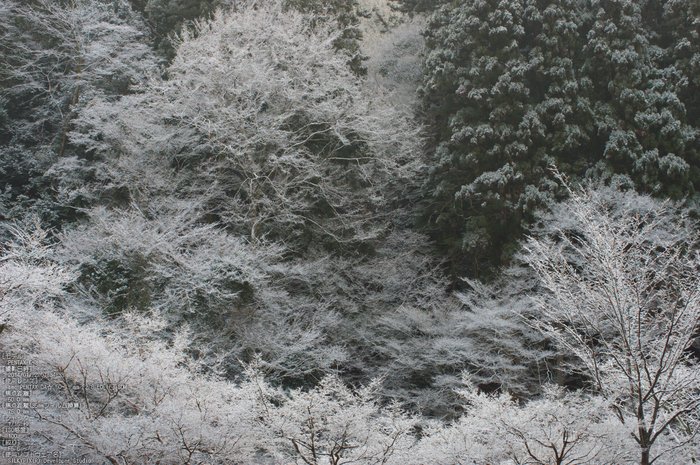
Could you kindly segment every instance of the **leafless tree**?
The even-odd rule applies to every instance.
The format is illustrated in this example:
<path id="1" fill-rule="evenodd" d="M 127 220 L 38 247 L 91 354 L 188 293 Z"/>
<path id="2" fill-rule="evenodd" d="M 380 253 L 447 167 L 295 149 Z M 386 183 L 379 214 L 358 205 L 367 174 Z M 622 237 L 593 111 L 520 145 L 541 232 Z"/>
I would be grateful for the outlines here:
<path id="1" fill-rule="evenodd" d="M 685 422 L 700 404 L 697 394 L 700 383 L 697 365 L 690 360 L 687 352 L 700 323 L 700 278 L 697 272 L 698 258 L 691 248 L 698 236 L 685 230 L 682 217 L 673 224 L 672 204 L 660 204 L 643 215 L 635 211 L 631 199 L 613 212 L 603 195 L 591 188 L 576 190 L 569 187 L 570 199 L 567 205 L 581 234 L 572 235 L 562 231 L 543 240 L 530 238 L 526 245 L 527 259 L 538 275 L 549 294 L 539 300 L 541 317 L 538 328 L 581 360 L 585 371 L 597 389 L 612 401 L 619 420 L 628 427 L 640 450 L 640 464 L 649 465 L 667 450 L 652 451 L 658 439 L 677 425 L 689 438 L 698 430 Z"/>

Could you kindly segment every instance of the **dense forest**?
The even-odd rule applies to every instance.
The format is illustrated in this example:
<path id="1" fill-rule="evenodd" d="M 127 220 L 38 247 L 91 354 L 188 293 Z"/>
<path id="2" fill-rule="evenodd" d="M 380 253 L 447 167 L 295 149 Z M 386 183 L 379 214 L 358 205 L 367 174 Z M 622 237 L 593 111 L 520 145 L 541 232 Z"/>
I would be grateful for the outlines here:
<path id="1" fill-rule="evenodd" d="M 700 461 L 700 227 L 700 2 L 681 0 L 0 0 L 0 367 L 4 374 L 0 414 L 0 454 L 7 463 L 172 464 L 394 464 L 399 465 L 688 464 Z"/>

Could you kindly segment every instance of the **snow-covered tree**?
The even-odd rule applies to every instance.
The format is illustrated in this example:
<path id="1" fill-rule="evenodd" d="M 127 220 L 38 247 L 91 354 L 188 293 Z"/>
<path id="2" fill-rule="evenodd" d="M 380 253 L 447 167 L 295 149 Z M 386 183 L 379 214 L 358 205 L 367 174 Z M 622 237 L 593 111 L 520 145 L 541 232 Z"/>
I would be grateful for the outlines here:
<path id="1" fill-rule="evenodd" d="M 252 464 L 256 446 L 260 441 L 256 423 L 258 399 L 256 387 L 251 385 L 234 385 L 213 375 L 204 375 L 186 352 L 191 342 L 186 328 L 181 328 L 168 343 L 162 335 L 167 323 L 156 315 L 148 317 L 132 312 L 106 324 L 97 310 L 66 293 L 67 288 L 77 275 L 72 270 L 55 262 L 52 248 L 45 244 L 45 232 L 39 228 L 31 233 L 14 229 L 15 240 L 4 247 L 0 260 L 0 340 L 4 351 L 22 359 L 31 370 L 26 381 L 31 384 L 31 406 L 25 418 L 2 414 L 0 421 L 25 420 L 30 426 L 17 445 L 20 452 L 41 453 L 70 460 L 79 459 L 95 462 L 106 460 L 113 464 L 136 463 L 215 463 L 221 460 Z M 0 395 L 4 402 L 7 388 Z"/>
<path id="2" fill-rule="evenodd" d="M 190 195 L 207 197 L 207 215 L 255 241 L 265 237 L 284 239 L 289 244 L 319 240 L 331 246 L 377 235 L 369 226 L 373 213 L 383 206 L 387 187 L 411 173 L 417 162 L 418 141 L 415 127 L 391 106 L 367 99 L 357 77 L 347 68 L 345 55 L 332 46 L 339 32 L 329 24 L 311 25 L 311 18 L 272 1 L 261 5 L 248 4 L 198 25 L 195 36 L 184 34 L 166 81 L 150 83 L 150 94 L 114 104 L 97 100 L 80 118 L 81 129 L 73 134 L 74 142 L 85 144 L 89 151 L 140 157 L 149 152 L 156 154 L 172 166 L 191 170 Z"/>
<path id="3" fill-rule="evenodd" d="M 687 223 L 673 221 L 670 204 L 660 205 L 643 215 L 636 212 L 634 198 L 621 208 L 613 209 L 598 192 L 592 189 L 570 190 L 571 200 L 566 204 L 582 234 L 573 236 L 562 230 L 544 239 L 531 238 L 526 245 L 527 259 L 540 278 L 542 285 L 551 295 L 540 298 L 541 317 L 538 327 L 548 336 L 580 359 L 593 386 L 612 403 L 621 423 L 628 426 L 639 448 L 641 464 L 647 465 L 666 452 L 656 444 L 670 429 L 676 429 L 681 438 L 694 436 L 697 427 L 692 421 L 700 404 L 696 395 L 700 387 L 700 371 L 688 351 L 700 323 L 700 285 L 697 274 L 697 254 L 692 250 L 698 240 Z"/>
<path id="4" fill-rule="evenodd" d="M 459 391 L 465 403 L 464 415 L 450 425 L 431 424 L 427 427 L 422 441 L 416 448 L 420 463 L 431 464 L 482 464 L 491 463 L 514 464 L 567 465 L 595 463 L 624 463 L 628 461 L 631 438 L 621 431 L 606 407 L 606 401 L 599 397 L 590 397 L 575 393 L 566 393 L 560 388 L 547 386 L 542 397 L 521 405 L 508 394 L 483 394 L 467 381 L 467 386 Z"/>
<path id="5" fill-rule="evenodd" d="M 370 356 L 364 344 L 350 345 L 378 314 L 400 303 L 403 296 L 421 294 L 416 286 L 386 285 L 378 270 L 388 261 L 393 269 L 400 268 L 401 252 L 400 238 L 425 245 L 425 238 L 403 231 L 410 220 L 398 198 L 421 170 L 419 130 L 403 108 L 372 89 L 347 67 L 347 54 L 333 45 L 341 31 L 330 21 L 324 23 L 277 2 L 247 3 L 199 24 L 192 35 L 184 34 L 166 80 L 153 78 L 133 94 L 115 101 L 96 97 L 77 118 L 71 141 L 102 162 L 94 164 L 92 189 L 78 186 L 104 207 L 86 211 L 86 222 L 63 235 L 62 260 L 80 266 L 82 289 L 115 314 L 128 309 L 164 309 L 170 322 L 186 319 L 199 329 L 207 327 L 207 339 L 229 354 L 230 366 L 238 366 L 237 357 L 249 362 L 255 353 L 264 360 L 266 373 L 278 380 L 304 379 L 357 363 L 363 378 L 368 376 L 361 361 Z M 404 273 L 412 279 L 426 270 L 422 254 Z M 57 176 L 77 168 L 81 160 L 69 160 L 55 167 Z M 367 321 L 355 325 L 362 311 Z"/>
<path id="6" fill-rule="evenodd" d="M 295 462 L 309 465 L 357 463 L 369 464 L 405 463 L 410 460 L 409 449 L 416 440 L 409 434 L 416 421 L 405 414 L 396 406 L 380 408 L 374 398 L 377 385 L 372 385 L 355 392 L 346 387 L 337 377 L 330 376 L 323 379 L 317 387 L 307 392 L 296 390 L 280 398 L 271 391 L 265 392 L 264 423 L 271 433 L 272 447 L 283 464 L 291 459 Z M 282 404 L 276 406 L 272 401 Z"/>
<path id="7" fill-rule="evenodd" d="M 76 115 L 79 102 L 84 102 L 96 94 L 121 95 L 128 93 L 133 86 L 141 82 L 155 64 L 145 41 L 144 25 L 126 2 L 79 1 L 64 3 L 39 1 L 22 4 L 9 0 L 1 3 L 2 12 L 1 19 L 2 43 L 5 59 L 0 67 L 0 82 L 2 82 L 4 106 L 8 118 L 15 122 L 9 143 L 46 143 L 55 137 L 61 155 L 65 152 L 71 119 Z"/>
<path id="8" fill-rule="evenodd" d="M 684 2 L 634 1 L 477 1 L 465 0 L 445 5 L 432 15 L 425 33 L 428 52 L 425 62 L 424 102 L 433 119 L 435 151 L 431 163 L 431 177 L 426 186 L 426 221 L 452 261 L 456 276 L 481 273 L 491 265 L 508 263 L 520 235 L 532 223 L 534 210 L 561 194 L 547 168 L 553 162 L 564 172 L 577 177 L 595 176 L 600 177 L 622 176 L 639 190 L 659 196 L 681 197 L 695 192 L 699 173 L 693 169 L 697 155 L 697 103 L 693 52 L 697 47 L 697 33 L 692 8 Z"/>
<path id="9" fill-rule="evenodd" d="M 97 95 L 114 100 L 133 91 L 156 67 L 156 61 L 150 50 L 144 24 L 126 1 L 107 2 L 80 0 L 69 2 L 38 1 L 22 2 L 3 0 L 0 4 L 0 48 L 4 57 L 0 66 L 0 148 L 3 154 L 0 164 L 5 217 L 21 219 L 30 209 L 54 227 L 58 226 L 59 217 L 75 217 L 74 212 L 63 210 L 55 198 L 61 180 L 43 176 L 60 157 L 77 154 L 70 145 L 68 136 L 74 120 L 86 103 Z M 73 206 L 79 206 L 79 199 L 73 199 Z"/>
<path id="10" fill-rule="evenodd" d="M 455 392 L 461 386 L 462 372 L 468 372 L 474 384 L 487 391 L 502 391 L 521 398 L 537 395 L 545 381 L 560 382 L 558 371 L 554 365 L 557 355 L 545 337 L 528 325 L 526 319 L 536 313 L 528 294 L 535 291 L 533 276 L 508 276 L 499 286 L 469 281 L 470 290 L 449 296 L 438 286 L 447 284 L 443 281 L 434 282 L 431 302 L 407 302 L 395 309 L 384 313 L 379 320 L 378 331 L 373 335 L 375 350 L 387 359 L 386 367 L 381 370 L 387 377 L 385 388 L 388 393 L 408 402 L 427 416 L 454 417 L 462 410 Z M 413 381 L 397 383 L 395 379 Z"/>

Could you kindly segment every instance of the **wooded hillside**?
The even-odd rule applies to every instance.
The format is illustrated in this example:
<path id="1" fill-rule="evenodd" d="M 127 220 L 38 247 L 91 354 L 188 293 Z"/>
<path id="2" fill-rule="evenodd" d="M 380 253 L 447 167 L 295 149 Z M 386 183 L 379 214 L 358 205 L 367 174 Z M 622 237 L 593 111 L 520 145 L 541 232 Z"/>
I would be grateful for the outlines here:
<path id="1" fill-rule="evenodd" d="M 0 368 L 27 375 L 6 378 L 0 413 L 3 452 L 16 463 L 34 455 L 99 464 L 484 464 L 693 463 L 700 458 L 699 280 L 697 215 L 700 133 L 700 8 L 690 0 L 529 0 L 379 1 L 325 0 L 0 0 Z"/>

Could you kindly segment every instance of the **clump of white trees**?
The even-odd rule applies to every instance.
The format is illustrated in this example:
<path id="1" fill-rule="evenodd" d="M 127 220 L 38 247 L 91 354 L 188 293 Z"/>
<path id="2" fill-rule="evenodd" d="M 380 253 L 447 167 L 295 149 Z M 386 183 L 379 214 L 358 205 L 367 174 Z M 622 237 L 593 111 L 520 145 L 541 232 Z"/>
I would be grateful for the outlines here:
<path id="1" fill-rule="evenodd" d="M 166 77 L 146 74 L 130 94 L 118 99 L 96 96 L 76 115 L 70 140 L 85 157 L 64 159 L 53 166 L 52 176 L 76 180 L 66 197 L 76 197 L 78 192 L 92 205 L 79 210 L 86 220 L 62 231 L 61 263 L 77 266 L 79 276 L 75 288 L 113 316 L 125 311 L 159 309 L 171 328 L 188 321 L 202 353 L 223 352 L 231 372 L 240 371 L 238 359 L 250 362 L 257 355 L 265 372 L 274 379 L 297 385 L 330 373 L 349 373 L 360 383 L 385 374 L 401 398 L 421 397 L 405 385 L 420 369 L 385 362 L 405 355 L 388 349 L 379 332 L 396 342 L 405 337 L 375 323 L 380 317 L 414 308 L 432 312 L 432 301 L 439 304 L 444 284 L 425 238 L 409 229 L 412 205 L 401 205 L 400 196 L 419 185 L 422 171 L 420 128 L 403 106 L 395 102 L 387 86 L 370 86 L 347 67 L 348 56 L 334 45 L 342 31 L 330 18 L 320 22 L 278 2 L 241 2 L 236 9 L 197 24 L 193 33 L 184 33 Z M 91 158 L 89 182 L 80 183 L 86 158 Z M 463 363 L 453 358 L 450 370 L 457 380 Z"/>
<path id="2" fill-rule="evenodd" d="M 579 370 L 583 370 L 585 387 L 577 391 L 546 385 L 542 396 L 525 402 L 506 393 L 486 394 L 477 390 L 465 372 L 464 387 L 458 391 L 465 409 L 460 417 L 449 424 L 423 419 L 380 401 L 381 381 L 353 391 L 335 376 L 327 376 L 313 389 L 281 390 L 266 382 L 259 360 L 249 365 L 238 382 L 227 380 L 191 356 L 191 333 L 185 325 L 167 339 L 162 336 L 168 325 L 155 311 L 150 316 L 130 311 L 108 320 L 92 305 L 67 291 L 77 274 L 61 262 L 56 248 L 46 245 L 46 231 L 13 231 L 16 240 L 5 245 L 0 266 L 3 349 L 24 354 L 46 383 L 30 414 L 31 432 L 21 444 L 30 449 L 53 451 L 117 463 L 298 463 L 390 463 L 413 464 L 510 463 L 582 464 L 589 463 L 689 463 L 697 458 L 699 371 L 688 350 L 698 327 L 698 281 L 693 237 L 681 223 L 673 221 L 671 205 L 662 205 L 631 195 L 589 189 L 574 191 L 566 207 L 571 214 L 567 229 L 548 237 L 528 240 L 525 256 L 541 282 L 537 317 L 530 322 L 577 357 Z M 69 402 L 71 410 L 56 407 Z"/>
<path id="3" fill-rule="evenodd" d="M 234 12 L 220 14 L 209 21 L 199 23 L 194 34 L 183 31 L 176 58 L 167 71 L 167 80 L 155 79 L 140 94 L 117 101 L 97 99 L 81 115 L 71 139 L 91 153 L 123 158 L 121 169 L 106 176 L 111 185 L 128 189 L 126 200 L 140 202 L 151 191 L 152 179 L 139 176 L 147 161 L 155 158 L 158 165 L 168 164 L 182 175 L 179 193 L 173 184 L 162 188 L 199 199 L 204 214 L 256 242 L 266 237 L 284 240 L 291 247 L 309 247 L 309 237 L 338 246 L 373 237 L 380 232 L 372 227 L 376 213 L 388 199 L 387 187 L 410 178 L 420 167 L 418 129 L 407 117 L 385 101 L 371 98 L 347 65 L 347 57 L 333 46 L 339 32 L 331 23 L 321 24 L 279 2 L 249 3 Z"/>
<path id="4" fill-rule="evenodd" d="M 399 450 L 404 451 L 414 442 L 409 433 L 415 421 L 398 409 L 380 409 L 373 392 L 377 385 L 353 393 L 336 378 L 328 376 L 315 390 L 286 393 L 270 386 L 251 365 L 242 384 L 226 381 L 187 355 L 192 336 L 184 326 L 166 344 L 161 333 L 168 325 L 156 315 L 125 313 L 115 320 L 105 321 L 86 304 L 71 299 L 64 289 L 76 276 L 70 270 L 56 264 L 50 248 L 41 243 L 46 233 L 39 229 L 28 235 L 17 230 L 17 241 L 6 246 L 0 268 L 2 308 L 2 343 L 4 350 L 22 355 L 46 388 L 33 392 L 30 434 L 22 439 L 20 449 L 86 458 L 93 464 L 106 459 L 112 464 L 179 463 L 266 463 L 272 458 L 279 463 L 290 463 L 302 458 L 307 463 L 343 463 L 352 458 L 363 463 L 384 463 Z M 14 419 L 10 415 L 3 415 L 3 422 Z M 79 322 L 88 315 L 89 322 Z"/>

